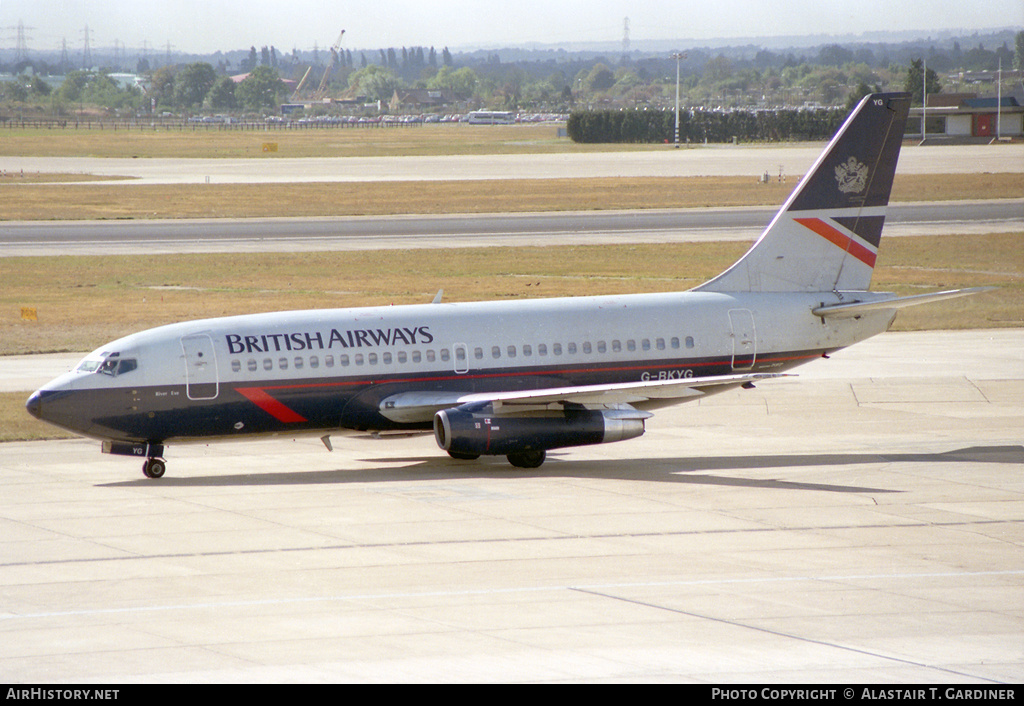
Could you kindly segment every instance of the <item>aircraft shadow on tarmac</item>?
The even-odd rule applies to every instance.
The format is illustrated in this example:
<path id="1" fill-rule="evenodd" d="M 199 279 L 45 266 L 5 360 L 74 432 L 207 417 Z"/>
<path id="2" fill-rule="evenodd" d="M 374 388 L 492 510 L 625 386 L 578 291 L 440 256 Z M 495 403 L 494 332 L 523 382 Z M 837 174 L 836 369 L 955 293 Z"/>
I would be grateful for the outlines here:
<path id="1" fill-rule="evenodd" d="M 473 478 L 570 478 L 619 480 L 744 487 L 783 490 L 804 490 L 849 493 L 879 493 L 902 492 L 894 489 L 803 482 L 711 474 L 707 471 L 747 470 L 898 463 L 952 463 L 968 465 L 985 463 L 1024 464 L 1024 445 L 979 446 L 938 453 L 867 453 L 701 457 L 623 460 L 558 462 L 558 456 L 572 454 L 567 452 L 549 454 L 549 463 L 538 470 L 511 469 L 503 457 L 493 457 L 467 462 L 436 455 L 361 459 L 362 462 L 381 463 L 379 468 L 345 469 L 306 472 L 226 474 L 182 477 L 165 477 L 157 481 L 144 479 L 98 484 L 102 487 L 125 487 L 157 485 L 163 487 L 211 487 L 413 482 L 417 481 L 462 480 Z"/>

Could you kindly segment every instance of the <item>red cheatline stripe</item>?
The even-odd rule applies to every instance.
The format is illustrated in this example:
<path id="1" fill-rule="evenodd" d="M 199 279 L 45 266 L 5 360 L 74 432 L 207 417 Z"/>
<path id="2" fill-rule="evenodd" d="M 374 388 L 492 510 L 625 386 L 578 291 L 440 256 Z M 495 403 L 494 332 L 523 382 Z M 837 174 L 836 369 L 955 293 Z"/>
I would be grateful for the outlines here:
<path id="1" fill-rule="evenodd" d="M 874 267 L 877 255 L 867 248 L 861 245 L 845 234 L 818 218 L 796 218 L 795 221 L 813 231 L 838 247 L 846 251 L 870 267 Z"/>
<path id="2" fill-rule="evenodd" d="M 306 419 L 268 394 L 261 388 L 236 388 L 236 391 L 244 396 L 259 407 L 274 417 L 279 421 L 285 423 L 294 423 L 307 421 Z"/>

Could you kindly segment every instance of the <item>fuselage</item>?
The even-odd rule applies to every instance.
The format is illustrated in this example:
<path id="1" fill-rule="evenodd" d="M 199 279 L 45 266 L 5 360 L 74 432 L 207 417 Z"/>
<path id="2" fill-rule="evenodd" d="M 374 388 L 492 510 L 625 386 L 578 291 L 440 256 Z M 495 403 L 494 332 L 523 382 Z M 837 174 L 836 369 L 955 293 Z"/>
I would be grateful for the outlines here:
<path id="1" fill-rule="evenodd" d="M 842 299 L 837 294 L 680 292 L 674 293 L 279 312 L 193 321 L 154 328 L 114 341 L 87 356 L 76 369 L 38 390 L 27 406 L 34 415 L 85 436 L 114 441 L 152 443 L 223 439 L 263 434 L 321 434 L 349 430 L 429 429 L 430 419 L 396 422 L 381 413 L 381 402 L 399 393 L 479 393 L 724 375 L 740 372 L 781 372 L 886 330 L 893 314 L 884 312 L 847 320 L 825 320 L 810 313 L 813 308 Z"/>

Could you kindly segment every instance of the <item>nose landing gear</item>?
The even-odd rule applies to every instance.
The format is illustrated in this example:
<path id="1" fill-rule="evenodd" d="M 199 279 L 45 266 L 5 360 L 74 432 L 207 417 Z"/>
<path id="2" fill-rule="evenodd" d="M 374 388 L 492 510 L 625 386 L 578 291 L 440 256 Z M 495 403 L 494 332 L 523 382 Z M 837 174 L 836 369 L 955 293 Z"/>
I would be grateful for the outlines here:
<path id="1" fill-rule="evenodd" d="M 102 451 L 109 454 L 142 457 L 147 457 L 142 468 L 144 476 L 151 479 L 157 479 L 162 477 L 166 470 L 166 462 L 162 457 L 164 446 L 159 443 L 143 443 L 104 441 L 102 445 Z"/>
<path id="2" fill-rule="evenodd" d="M 166 463 L 164 459 L 158 458 L 148 458 L 144 463 L 142 469 L 145 476 L 151 479 L 159 479 L 165 474 L 166 468 Z"/>

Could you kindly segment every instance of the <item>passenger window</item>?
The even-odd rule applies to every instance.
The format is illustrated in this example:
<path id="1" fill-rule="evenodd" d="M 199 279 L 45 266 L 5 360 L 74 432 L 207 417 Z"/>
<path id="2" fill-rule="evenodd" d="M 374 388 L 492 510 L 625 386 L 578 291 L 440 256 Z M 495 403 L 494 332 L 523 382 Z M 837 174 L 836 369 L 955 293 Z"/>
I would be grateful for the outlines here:
<path id="1" fill-rule="evenodd" d="M 382 354 L 382 362 L 385 364 L 391 364 L 392 362 L 392 357 L 391 353 L 387 352 L 386 352 Z"/>
<path id="2" fill-rule="evenodd" d="M 612 350 L 616 353 L 621 352 L 621 342 L 618 340 L 613 340 L 612 343 Z"/>
<path id="3" fill-rule="evenodd" d="M 232 371 L 237 373 L 241 371 L 241 365 L 240 361 L 236 360 L 232 360 L 231 365 Z"/>
<path id="4" fill-rule="evenodd" d="M 500 346 L 492 346 L 492 359 L 500 359 L 501 355 L 501 351 Z"/>
<path id="5" fill-rule="evenodd" d="M 674 349 L 678 349 L 680 346 L 680 341 L 678 337 L 672 337 L 670 340 L 671 347 Z"/>
<path id="6" fill-rule="evenodd" d="M 446 348 L 440 350 L 439 358 L 442 362 L 446 362 L 450 361 L 451 357 L 450 351 Z"/>
<path id="7" fill-rule="evenodd" d="M 288 359 L 281 357 L 278 362 L 278 366 L 280 370 L 288 370 Z"/>
<path id="8" fill-rule="evenodd" d="M 649 351 L 651 348 L 651 343 L 649 339 L 642 339 L 641 343 L 641 347 L 643 351 Z"/>
<path id="9" fill-rule="evenodd" d="M 364 363 L 364 356 L 361 354 L 356 354 L 354 357 L 354 364 L 358 366 L 362 366 Z"/>
<path id="10" fill-rule="evenodd" d="M 317 356 L 311 356 L 309 361 L 310 367 L 315 369 L 319 367 L 319 360 Z"/>
<path id="11" fill-rule="evenodd" d="M 263 364 L 264 370 L 269 371 L 273 370 L 273 363 L 272 359 L 266 358 L 268 359 L 264 359 Z"/>
<path id="12" fill-rule="evenodd" d="M 350 363 L 350 359 L 347 354 L 339 355 L 339 364 L 344 367 L 348 367 Z"/>
<path id="13" fill-rule="evenodd" d="M 378 361 L 378 357 L 376 353 L 370 353 L 367 357 L 367 361 L 369 365 L 376 365 Z"/>
<path id="14" fill-rule="evenodd" d="M 475 347 L 474 350 L 474 355 L 475 359 L 479 360 L 483 359 L 483 349 L 480 347 Z"/>
<path id="15" fill-rule="evenodd" d="M 435 362 L 436 356 L 434 349 L 428 349 L 426 352 L 426 360 L 429 362 Z"/>
<path id="16" fill-rule="evenodd" d="M 247 366 L 249 371 L 253 372 L 257 371 L 258 365 L 256 359 L 249 359 L 247 362 Z"/>
<path id="17" fill-rule="evenodd" d="M 567 344 L 567 353 L 570 355 L 575 355 L 577 351 L 577 347 L 575 342 L 571 342 Z"/>
<path id="18" fill-rule="evenodd" d="M 599 341 L 597 345 L 597 349 L 598 353 L 602 354 L 606 353 L 607 348 L 606 345 L 605 341 L 601 340 L 603 341 Z"/>
<path id="19" fill-rule="evenodd" d="M 592 353 L 592 346 L 590 342 L 584 342 L 582 347 L 583 349 L 583 353 L 588 355 Z"/>
<path id="20" fill-rule="evenodd" d="M 327 355 L 324 359 L 324 363 L 326 367 L 330 368 L 334 366 L 334 359 L 333 355 Z"/>
<path id="21" fill-rule="evenodd" d="M 562 347 L 560 343 L 556 343 L 552 345 L 552 353 L 557 356 L 560 356 L 562 353 Z"/>
<path id="22" fill-rule="evenodd" d="M 660 350 L 665 350 L 666 346 L 665 344 L 665 340 L 662 338 L 657 338 L 655 344 L 657 349 Z"/>
<path id="23" fill-rule="evenodd" d="M 407 356 L 406 352 L 402 351 L 397 354 L 397 359 L 399 364 L 403 364 L 407 362 Z"/>
<path id="24" fill-rule="evenodd" d="M 416 350 L 418 351 L 413 351 L 411 355 L 413 364 L 414 363 L 420 363 L 421 361 L 421 355 L 420 351 Z"/>
<path id="25" fill-rule="evenodd" d="M 522 351 L 524 356 L 531 356 L 532 354 L 532 346 L 524 343 L 523 347 L 523 351 Z"/>
<path id="26" fill-rule="evenodd" d="M 304 359 L 300 357 L 295 357 L 294 361 L 294 365 L 295 369 L 302 369 L 304 366 Z"/>
<path id="27" fill-rule="evenodd" d="M 507 354 L 509 358 L 515 358 L 516 356 L 516 346 L 510 344 L 507 348 Z"/>
<path id="28" fill-rule="evenodd" d="M 540 343 L 537 347 L 537 351 L 538 355 L 542 356 L 546 356 L 548 352 L 546 344 Z"/>
<path id="29" fill-rule="evenodd" d="M 636 350 L 636 344 L 635 340 L 631 339 L 629 339 L 626 343 L 627 352 L 628 351 L 632 352 Z"/>
<path id="30" fill-rule="evenodd" d="M 687 336 L 685 340 L 685 342 L 686 348 L 690 349 L 694 348 L 694 341 L 693 337 L 689 336 Z"/>

